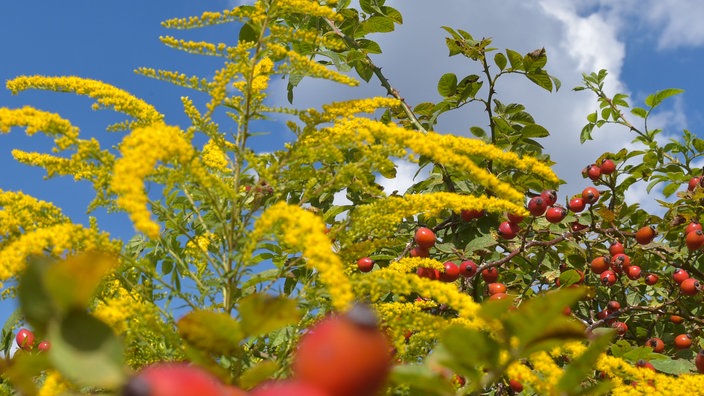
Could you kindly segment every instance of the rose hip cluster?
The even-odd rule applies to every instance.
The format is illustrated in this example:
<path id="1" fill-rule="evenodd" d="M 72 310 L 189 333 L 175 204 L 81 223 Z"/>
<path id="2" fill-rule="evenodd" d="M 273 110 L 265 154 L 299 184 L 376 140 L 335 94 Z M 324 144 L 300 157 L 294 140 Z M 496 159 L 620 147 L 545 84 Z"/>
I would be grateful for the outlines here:
<path id="1" fill-rule="evenodd" d="M 527 208 L 530 213 L 533 217 L 545 216 L 547 221 L 554 224 L 561 222 L 567 215 L 567 209 L 556 203 L 557 199 L 557 193 L 553 190 L 545 190 L 539 195 L 531 198 L 528 203 Z M 576 196 L 571 199 L 568 204 L 569 210 L 575 213 L 581 212 L 589 205 L 593 205 L 598 201 L 600 194 L 596 187 L 591 186 L 584 189 L 580 196 Z M 512 239 L 516 237 L 520 231 L 520 223 L 525 219 L 521 216 L 509 213 L 507 217 L 508 220 L 499 224 L 497 232 L 504 239 Z M 572 231 L 578 231 L 586 227 L 577 221 L 570 224 Z"/>
<path id="2" fill-rule="evenodd" d="M 15 340 L 19 348 L 26 351 L 30 351 L 34 348 L 35 336 L 33 332 L 25 328 L 21 328 L 16 335 Z M 41 352 L 46 352 L 51 348 L 49 341 L 44 340 L 37 345 L 37 350 Z"/>

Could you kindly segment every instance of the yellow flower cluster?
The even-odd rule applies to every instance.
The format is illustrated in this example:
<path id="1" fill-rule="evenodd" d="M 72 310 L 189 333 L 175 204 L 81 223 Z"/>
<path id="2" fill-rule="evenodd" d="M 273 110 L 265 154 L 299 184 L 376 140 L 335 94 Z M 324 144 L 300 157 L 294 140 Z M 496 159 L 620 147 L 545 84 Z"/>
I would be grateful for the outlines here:
<path id="1" fill-rule="evenodd" d="M 193 54 L 225 56 L 228 46 L 224 43 L 220 43 L 216 44 L 203 41 L 198 42 L 185 40 L 181 39 L 177 39 L 171 36 L 160 36 L 159 38 L 161 42 L 165 44 L 166 46 L 181 50 Z"/>
<path id="2" fill-rule="evenodd" d="M 444 318 L 424 311 L 438 306 L 435 301 L 423 301 L 378 303 L 375 307 L 387 332 L 390 336 L 397 353 L 397 357 L 407 360 L 424 356 L 432 345 L 436 340 L 439 333 L 451 323 Z"/>
<path id="3" fill-rule="evenodd" d="M 39 131 L 43 131 L 47 134 L 56 136 L 55 141 L 58 149 L 63 150 L 67 149 L 70 145 L 74 144 L 79 134 L 78 128 L 73 126 L 68 120 L 64 119 L 57 114 L 38 110 L 28 106 L 18 109 L 0 108 L 0 132 L 4 133 L 8 133 L 11 127 L 18 126 L 25 126 L 27 135 L 32 135 Z"/>
<path id="4" fill-rule="evenodd" d="M 500 198 L 483 196 L 479 197 L 446 192 L 438 192 L 423 194 L 409 194 L 402 196 L 392 196 L 377 200 L 372 203 L 357 207 L 351 214 L 352 221 L 351 234 L 353 238 L 365 235 L 384 236 L 390 235 L 396 230 L 396 226 L 405 218 L 421 213 L 429 218 L 438 217 L 443 211 L 450 210 L 458 214 L 462 209 L 473 210 L 479 210 L 484 209 L 490 212 L 500 213 L 507 212 L 525 214 L 525 209 L 522 205 L 518 205 Z"/>
<path id="5" fill-rule="evenodd" d="M 407 273 L 414 272 L 418 268 L 431 268 L 440 270 L 444 271 L 444 264 L 436 260 L 428 258 L 418 257 L 405 257 L 398 261 L 392 263 L 386 267 L 386 270 L 391 271 L 402 273 Z"/>
<path id="6" fill-rule="evenodd" d="M 116 202 L 118 206 L 126 211 L 134 224 L 135 228 L 151 238 L 156 238 L 159 233 L 159 225 L 151 220 L 149 211 L 147 207 L 148 198 L 144 190 L 144 179 L 153 172 L 158 161 L 167 162 L 175 162 L 187 169 L 196 151 L 179 128 L 162 124 L 157 124 L 136 129 L 125 138 L 119 146 L 123 157 L 116 161 L 111 182 L 111 190 L 118 195 Z"/>
<path id="7" fill-rule="evenodd" d="M 35 75 L 36 76 L 21 76 L 8 81 L 6 86 L 14 94 L 30 89 L 39 89 L 63 92 L 69 92 L 90 97 L 96 100 L 95 109 L 104 108 L 110 108 L 134 117 L 139 125 L 148 125 L 162 120 L 163 116 L 151 105 L 125 91 L 100 81 L 72 76 L 64 77 L 51 77 Z"/>
<path id="8" fill-rule="evenodd" d="M 162 22 L 162 26 L 167 28 L 182 29 L 187 29 L 214 25 L 232 22 L 241 20 L 245 16 L 249 16 L 248 9 L 239 8 L 230 9 L 219 12 L 205 12 L 199 16 L 194 16 L 186 18 L 176 18 L 167 20 Z"/>
<path id="9" fill-rule="evenodd" d="M 61 223 L 27 232 L 18 237 L 3 244 L 0 253 L 0 281 L 7 280 L 22 271 L 25 267 L 27 258 L 34 255 L 43 255 L 48 251 L 54 256 L 59 257 L 67 252 L 85 251 L 83 252 L 96 251 L 114 252 L 117 246 L 110 242 L 107 234 L 101 234 L 92 228 L 85 228 L 80 225 L 69 223 Z"/>
<path id="10" fill-rule="evenodd" d="M 319 216 L 297 206 L 290 205 L 284 202 L 280 202 L 267 208 L 256 222 L 250 237 L 250 242 L 245 251 L 245 255 L 250 255 L 256 248 L 258 241 L 268 234 L 274 232 L 280 237 L 280 242 L 286 247 L 296 249 L 302 253 L 307 265 L 317 270 L 321 280 L 327 287 L 332 300 L 333 307 L 339 311 L 345 311 L 354 299 L 351 282 L 344 274 L 344 265 L 337 255 L 333 252 L 332 243 L 325 232 L 325 224 Z"/>
<path id="11" fill-rule="evenodd" d="M 251 89 L 253 94 L 257 94 L 262 92 L 267 89 L 269 80 L 269 76 L 271 73 L 274 65 L 272 60 L 269 58 L 264 58 L 256 64 L 253 71 L 253 78 L 251 84 Z"/>
<path id="12" fill-rule="evenodd" d="M 341 117 L 350 117 L 359 113 L 372 113 L 379 109 L 388 108 L 392 108 L 400 106 L 401 102 L 397 98 L 378 97 L 336 102 L 323 105 L 323 114 L 316 117 L 319 114 L 314 110 L 309 110 L 309 114 L 311 114 L 317 123 L 327 121 L 331 121 L 336 118 Z"/>
<path id="13" fill-rule="evenodd" d="M 93 315 L 107 324 L 114 329 L 117 334 L 124 334 L 132 325 L 140 323 L 155 323 L 159 317 L 158 309 L 153 303 L 146 301 L 137 293 L 132 293 L 124 288 L 119 281 L 115 280 L 106 286 L 107 296 L 103 299 L 98 300 L 97 304 L 93 311 Z"/>
<path id="14" fill-rule="evenodd" d="M 25 232 L 33 231 L 37 229 L 68 222 L 68 218 L 62 214 L 61 210 L 52 204 L 35 198 L 20 192 L 12 192 L 0 190 L 0 237 L 18 236 L 20 233 Z"/>
<path id="15" fill-rule="evenodd" d="M 215 239 L 215 234 L 208 232 L 202 235 L 198 235 L 189 240 L 186 244 L 185 253 L 192 257 L 193 257 L 193 263 L 198 270 L 199 276 L 205 270 L 207 263 L 208 250 L 211 244 Z"/>
<path id="16" fill-rule="evenodd" d="M 37 396 L 58 396 L 67 394 L 70 389 L 69 383 L 67 381 L 59 372 L 55 370 L 50 370 L 47 374 L 41 387 L 38 391 Z"/>
<path id="17" fill-rule="evenodd" d="M 326 135 L 329 140 L 354 138 L 377 139 L 391 145 L 409 148 L 419 155 L 426 156 L 435 161 L 466 172 L 467 177 L 491 190 L 499 197 L 523 204 L 524 195 L 513 188 L 508 184 L 501 181 L 493 174 L 475 164 L 471 157 L 476 156 L 508 165 L 519 170 L 532 173 L 554 183 L 560 181 L 550 167 L 534 158 L 528 157 L 521 158 L 516 153 L 503 151 L 495 146 L 477 139 L 473 139 L 452 135 L 443 135 L 432 132 L 423 134 L 394 125 L 363 118 L 350 118 L 340 120 L 333 126 L 326 129 Z"/>
<path id="18" fill-rule="evenodd" d="M 204 146 L 202 150 L 202 159 L 204 164 L 212 169 L 216 169 L 222 171 L 227 171 L 228 159 L 224 152 L 217 144 L 212 138 Z"/>
<path id="19" fill-rule="evenodd" d="M 135 73 L 148 77 L 172 83 L 172 84 L 189 88 L 200 91 L 205 92 L 209 89 L 209 83 L 207 79 L 196 76 L 188 76 L 182 73 L 166 70 L 158 70 L 151 68 L 141 67 L 135 70 Z"/>
<path id="20" fill-rule="evenodd" d="M 227 96 L 227 87 L 237 74 L 241 74 L 247 71 L 247 65 L 244 63 L 236 62 L 227 62 L 225 66 L 216 72 L 213 80 L 210 85 L 209 93 L 211 98 L 207 105 L 208 112 L 207 114 L 208 118 L 215 110 L 224 101 Z"/>
<path id="21" fill-rule="evenodd" d="M 337 36 L 327 35 L 329 36 L 319 36 L 318 31 L 300 28 L 295 29 L 291 27 L 278 25 L 272 25 L 268 27 L 272 36 L 283 42 L 301 42 L 316 46 L 322 46 L 329 49 L 336 50 L 342 50 L 346 48 L 346 46 L 342 40 Z"/>
<path id="22" fill-rule="evenodd" d="M 351 86 L 357 86 L 360 82 L 348 76 L 330 69 L 325 66 L 298 53 L 292 50 L 288 50 L 284 46 L 277 44 L 270 44 L 269 47 L 276 56 L 284 56 L 289 58 L 290 62 L 290 66 L 281 66 L 278 70 L 284 70 L 290 73 L 299 72 L 307 76 L 325 79 Z"/>
<path id="23" fill-rule="evenodd" d="M 334 20 L 340 22 L 344 20 L 342 16 L 338 14 L 330 7 L 322 5 L 316 0 L 279 0 L 275 3 L 284 13 L 294 13 L 303 14 L 309 16 L 315 16 Z"/>
<path id="24" fill-rule="evenodd" d="M 364 276 L 356 279 L 355 292 L 361 296 L 369 295 L 371 302 L 380 301 L 391 291 L 400 295 L 408 295 L 416 293 L 425 298 L 430 298 L 441 304 L 445 304 L 457 310 L 460 317 L 467 319 L 475 326 L 482 327 L 486 325 L 482 320 L 475 316 L 481 306 L 473 301 L 470 296 L 459 291 L 455 284 L 434 281 L 420 277 L 416 275 L 398 272 L 396 268 L 386 268 L 373 272 L 374 276 Z"/>

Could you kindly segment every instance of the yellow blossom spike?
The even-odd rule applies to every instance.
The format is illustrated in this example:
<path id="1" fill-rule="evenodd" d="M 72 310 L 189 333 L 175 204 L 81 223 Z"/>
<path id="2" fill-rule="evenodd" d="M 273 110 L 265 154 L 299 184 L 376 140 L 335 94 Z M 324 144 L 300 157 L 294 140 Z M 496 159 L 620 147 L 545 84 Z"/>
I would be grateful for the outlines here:
<path id="1" fill-rule="evenodd" d="M 23 232 L 33 231 L 37 229 L 67 222 L 70 220 L 61 211 L 61 210 L 52 204 L 35 198 L 20 192 L 4 191 L 0 189 L 0 233 L 3 237 L 16 236 Z"/>
<path id="2" fill-rule="evenodd" d="M 403 219 L 418 214 L 422 214 L 429 218 L 439 217 L 442 212 L 449 210 L 458 214 L 463 210 L 485 210 L 496 213 L 510 212 L 520 214 L 527 214 L 524 207 L 503 199 L 495 197 L 462 195 L 448 192 L 437 192 L 424 194 L 409 194 L 402 196 L 395 196 L 379 199 L 369 204 L 358 206 L 351 214 L 352 221 L 351 236 L 353 238 L 366 235 L 383 236 L 390 236 L 395 231 L 396 227 Z"/>
<path id="3" fill-rule="evenodd" d="M 73 76 L 53 77 L 37 75 L 33 76 L 21 76 L 8 81 L 6 86 L 14 94 L 30 89 L 40 89 L 61 92 L 70 92 L 80 95 L 84 95 L 96 99 L 93 109 L 110 108 L 128 115 L 136 119 L 138 125 L 148 125 L 162 120 L 163 116 L 151 105 L 121 89 L 97 80 L 82 78 Z"/>
<path id="4" fill-rule="evenodd" d="M 321 5 L 317 0 L 280 0 L 276 3 L 281 12 L 287 13 L 294 13 L 303 14 L 309 16 L 315 16 L 334 20 L 340 22 L 344 20 L 342 16 L 338 14 L 330 7 L 325 5 Z"/>
<path id="5" fill-rule="evenodd" d="M 216 43 L 218 44 L 203 41 L 197 42 L 188 40 L 178 39 L 171 36 L 160 36 L 159 38 L 162 43 L 169 47 L 184 51 L 185 52 L 194 54 L 216 56 L 226 56 L 228 47 L 225 43 Z"/>
<path id="6" fill-rule="evenodd" d="M 117 194 L 116 204 L 126 211 L 134 224 L 135 228 L 151 238 L 156 238 L 159 233 L 159 225 L 150 219 L 150 213 L 147 207 L 148 198 L 144 189 L 144 179 L 153 172 L 158 161 L 178 163 L 184 167 L 188 167 L 195 154 L 194 148 L 179 128 L 162 124 L 157 124 L 136 129 L 121 142 L 120 147 L 122 158 L 118 159 L 115 163 L 111 185 L 111 190 Z"/>
<path id="7" fill-rule="evenodd" d="M 194 16 L 186 18 L 174 18 L 162 22 L 162 27 L 177 29 L 188 29 L 240 21 L 245 17 L 251 16 L 252 10 L 246 8 L 238 7 L 233 9 L 229 9 L 219 12 L 215 12 L 209 11 L 205 12 L 199 16 Z"/>
<path id="8" fill-rule="evenodd" d="M 43 255 L 48 251 L 58 258 L 67 252 L 85 251 L 95 251 L 116 252 L 116 245 L 110 242 L 107 234 L 102 234 L 91 228 L 87 229 L 80 225 L 68 223 L 63 223 L 37 229 L 24 234 L 4 245 L 0 251 L 0 281 L 6 280 L 16 275 L 25 268 L 27 258 L 34 255 Z"/>
<path id="9" fill-rule="evenodd" d="M 255 223 L 254 229 L 250 235 L 250 243 L 244 250 L 245 256 L 249 256 L 256 248 L 257 243 L 267 234 L 275 232 L 283 246 L 301 251 L 308 266 L 317 270 L 321 281 L 326 285 L 334 308 L 339 311 L 345 311 L 353 301 L 352 285 L 349 280 L 344 274 L 344 266 L 338 256 L 333 252 L 332 243 L 325 233 L 325 224 L 319 216 L 297 206 L 290 205 L 285 202 L 279 202 L 266 209 Z"/>
<path id="10" fill-rule="evenodd" d="M 26 127 L 26 133 L 31 136 L 40 130 L 50 136 L 55 136 L 55 143 L 59 150 L 65 150 L 77 141 L 79 133 L 79 129 L 71 124 L 69 121 L 61 117 L 57 114 L 38 110 L 28 106 L 18 109 L 0 108 L 0 133 L 8 133 L 11 127 Z"/>

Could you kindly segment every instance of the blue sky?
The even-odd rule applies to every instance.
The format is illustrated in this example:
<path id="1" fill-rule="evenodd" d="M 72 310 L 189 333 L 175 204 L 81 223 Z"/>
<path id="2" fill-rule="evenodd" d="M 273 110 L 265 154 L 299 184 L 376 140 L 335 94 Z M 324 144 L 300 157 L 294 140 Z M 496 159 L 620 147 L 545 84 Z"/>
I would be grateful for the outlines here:
<path id="1" fill-rule="evenodd" d="M 406 23 L 392 34 L 378 38 L 385 53 L 374 58 L 410 104 L 439 99 L 435 87 L 439 76 L 448 71 L 466 74 L 467 65 L 456 58 L 447 58 L 441 25 L 464 29 L 478 37 L 492 36 L 496 47 L 508 47 L 524 53 L 543 46 L 548 50 L 548 69 L 563 80 L 563 90 L 551 96 L 531 85 L 512 80 L 498 92 L 508 101 L 527 102 L 529 111 L 554 134 L 545 146 L 558 162 L 557 173 L 577 190 L 579 170 L 605 150 L 614 151 L 626 146 L 630 138 L 622 131 L 596 131 L 597 141 L 579 147 L 578 134 L 587 113 L 595 109 L 594 97 L 570 91 L 580 80 L 581 73 L 606 68 L 610 70 L 612 88 L 630 93 L 639 102 L 648 94 L 671 86 L 687 90 L 658 115 L 657 123 L 676 135 L 683 127 L 700 134 L 704 114 L 699 104 L 704 102 L 704 83 L 701 77 L 701 66 L 704 62 L 704 32 L 692 15 L 704 15 L 704 8 L 698 0 L 624 1 L 588 0 L 475 1 L 457 0 L 413 2 L 388 0 L 388 4 L 401 9 Z M 170 124 L 185 124 L 179 97 L 196 93 L 133 74 L 136 67 L 173 68 L 189 74 L 211 75 L 219 60 L 187 54 L 162 46 L 157 36 L 169 34 L 188 39 L 230 42 L 236 38 L 237 30 L 232 24 L 189 31 L 173 31 L 160 27 L 161 20 L 227 8 L 233 1 L 137 0 L 2 2 L 0 13 L 4 18 L 0 26 L 3 54 L 0 63 L 0 82 L 22 74 L 75 75 L 97 79 L 116 85 L 155 105 Z M 87 223 L 85 208 L 92 196 L 90 186 L 67 179 L 43 180 L 43 171 L 15 163 L 9 152 L 14 148 L 41 151 L 49 148 L 49 139 L 39 135 L 27 137 L 21 129 L 13 129 L 9 135 L 0 135 L 0 164 L 3 168 L 0 189 L 19 190 L 59 205 L 75 222 Z M 89 99 L 66 94 L 30 90 L 15 96 L 0 88 L 0 106 L 14 108 L 26 105 L 60 113 L 81 128 L 83 136 L 98 136 L 106 147 L 118 143 L 124 135 L 106 133 L 104 127 L 123 118 L 108 111 L 92 112 Z M 357 89 L 342 88 L 318 81 L 304 81 L 296 95 L 296 104 L 303 108 L 342 98 L 385 94 L 376 81 Z M 117 238 L 129 239 L 133 231 L 125 215 L 97 212 L 99 223 Z M 466 134 L 477 113 L 470 112 L 441 119 L 439 131 Z M 413 171 L 402 163 L 398 179 L 386 183 L 391 190 L 407 182 Z M 0 324 L 8 314 L 8 303 L 0 304 Z M 271 95 L 273 104 L 285 104 L 283 93 Z M 634 191 L 633 199 L 642 198 L 643 191 Z M 268 138 L 273 143 L 277 138 L 275 133 Z M 260 141 L 261 148 L 266 148 L 266 141 Z"/>

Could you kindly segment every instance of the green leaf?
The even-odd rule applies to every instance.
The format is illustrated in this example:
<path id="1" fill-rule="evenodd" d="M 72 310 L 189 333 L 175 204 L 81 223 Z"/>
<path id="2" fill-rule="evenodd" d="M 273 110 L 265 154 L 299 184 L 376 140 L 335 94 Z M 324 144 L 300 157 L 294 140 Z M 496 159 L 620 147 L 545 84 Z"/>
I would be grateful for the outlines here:
<path id="1" fill-rule="evenodd" d="M 43 328 L 55 314 L 55 310 L 50 296 L 44 284 L 44 273 L 49 265 L 48 260 L 41 258 L 31 258 L 24 272 L 20 278 L 18 288 L 18 298 L 21 310 L 27 320 L 36 328 Z"/>
<path id="2" fill-rule="evenodd" d="M 533 72 L 526 74 L 526 77 L 537 85 L 551 92 L 553 88 L 552 80 L 547 72 L 540 70 L 539 71 Z"/>
<path id="3" fill-rule="evenodd" d="M 364 12 L 369 14 L 382 13 L 381 9 L 379 7 L 378 1 L 374 0 L 360 0 L 360 7 Z M 383 4 L 383 1 L 380 3 Z"/>
<path id="4" fill-rule="evenodd" d="M 245 297 L 240 300 L 238 309 L 241 319 L 241 324 L 244 331 L 245 335 L 250 336 L 262 335 L 290 324 L 297 322 L 301 316 L 298 310 L 296 301 L 282 296 L 272 296 L 260 293 L 256 293 Z"/>
<path id="5" fill-rule="evenodd" d="M 656 370 L 667 374 L 676 375 L 687 374 L 696 369 L 692 361 L 685 359 L 669 359 L 661 359 L 651 360 L 650 363 L 654 366 Z"/>
<path id="6" fill-rule="evenodd" d="M 681 89 L 677 89 L 669 88 L 671 89 L 666 89 L 655 93 L 648 96 L 645 101 L 646 105 L 652 108 L 656 107 L 660 104 L 666 99 L 672 96 L 680 94 L 685 91 Z"/>
<path id="7" fill-rule="evenodd" d="M 681 184 L 679 183 L 670 183 L 664 187 L 662 192 L 665 197 L 669 197 L 670 196 L 678 190 Z"/>
<path id="8" fill-rule="evenodd" d="M 52 346 L 49 352 L 49 359 L 58 370 L 67 378 L 85 386 L 94 386 L 109 389 L 115 389 L 124 382 L 125 376 L 123 369 L 123 351 L 121 343 L 109 326 L 83 310 L 76 309 L 70 312 L 58 322 L 53 322 L 49 327 L 48 335 Z"/>
<path id="9" fill-rule="evenodd" d="M 561 273 L 559 277 L 560 285 L 562 287 L 567 287 L 578 283 L 582 280 L 582 276 L 577 271 L 573 269 L 569 269 Z"/>
<path id="10" fill-rule="evenodd" d="M 446 97 L 452 96 L 456 93 L 457 85 L 457 76 L 453 73 L 446 73 L 439 79 L 437 89 L 441 96 Z"/>
<path id="11" fill-rule="evenodd" d="M 481 375 L 480 368 L 492 369 L 499 365 L 499 353 L 502 349 L 500 344 L 486 332 L 457 325 L 447 327 L 440 336 L 441 348 L 436 348 L 431 357 L 435 358 L 441 364 L 451 369 L 457 374 L 465 376 L 472 383 L 477 383 Z"/>
<path id="12" fill-rule="evenodd" d="M 382 53 L 381 46 L 380 48 L 379 44 L 374 41 L 367 39 L 357 39 L 356 41 L 359 47 L 367 53 L 378 54 Z"/>
<path id="13" fill-rule="evenodd" d="M 115 269 L 118 265 L 117 260 L 111 256 L 95 254 L 86 254 L 70 257 L 65 260 L 57 262 L 49 267 L 44 275 L 44 283 L 54 303 L 62 310 L 67 310 L 71 308 L 85 308 L 92 301 L 95 291 L 101 280 Z"/>
<path id="14" fill-rule="evenodd" d="M 470 126 L 470 131 L 474 136 L 479 138 L 483 138 L 487 136 L 486 132 L 481 128 L 476 126 L 472 126 L 471 128 Z"/>
<path id="15" fill-rule="evenodd" d="M 256 364 L 248 369 L 239 377 L 238 382 L 239 387 L 246 389 L 250 389 L 264 381 L 274 376 L 274 375 L 279 368 L 279 366 L 275 361 L 266 360 Z"/>
<path id="16" fill-rule="evenodd" d="M 499 70 L 503 71 L 507 63 L 507 59 L 505 55 L 503 53 L 497 52 L 494 57 L 494 61 L 497 66 Z"/>
<path id="17" fill-rule="evenodd" d="M 556 343 L 561 343 L 569 339 L 584 339 L 584 325 L 563 315 L 564 308 L 571 305 L 586 294 L 585 288 L 565 288 L 538 296 L 521 305 L 519 309 L 508 316 L 505 322 L 505 328 L 508 335 L 518 337 L 522 357 L 533 352 L 551 347 Z"/>
<path id="18" fill-rule="evenodd" d="M 379 7 L 384 15 L 392 19 L 395 23 L 400 24 L 404 23 L 403 22 L 402 14 L 397 10 L 396 9 L 389 6 L 383 6 Z"/>
<path id="19" fill-rule="evenodd" d="M 354 37 L 361 37 L 371 33 L 379 33 L 392 32 L 395 28 L 393 19 L 384 16 L 374 15 L 369 18 L 361 23 L 358 29 L 355 33 Z"/>
<path id="20" fill-rule="evenodd" d="M 518 52 L 508 49 L 506 49 L 506 53 L 510 63 L 512 69 L 517 70 L 522 70 L 524 69 L 523 62 L 523 57 Z"/>
<path id="21" fill-rule="evenodd" d="M 583 128 L 580 134 L 580 143 L 584 143 L 588 140 L 592 140 L 592 138 L 591 133 L 594 127 L 594 124 L 588 124 L 583 127 Z"/>
<path id="22" fill-rule="evenodd" d="M 178 331 L 182 338 L 190 344 L 202 351 L 218 355 L 232 355 L 237 354 L 240 350 L 239 343 L 244 337 L 240 324 L 233 318 L 222 312 L 217 312 L 202 310 L 196 310 L 188 313 L 177 322 Z"/>
<path id="23" fill-rule="evenodd" d="M 521 135 L 525 138 L 540 138 L 549 136 L 548 130 L 542 126 L 537 124 L 527 124 L 521 131 Z"/>
<path id="24" fill-rule="evenodd" d="M 647 111 L 644 109 L 639 107 L 635 107 L 631 109 L 631 112 L 632 114 L 644 119 L 647 117 Z"/>
<path id="25" fill-rule="evenodd" d="M 581 387 L 582 380 L 593 372 L 596 361 L 609 345 L 613 337 L 614 331 L 604 334 L 593 340 L 585 352 L 578 357 L 573 359 L 564 371 L 556 387 L 566 394 L 574 394 L 578 392 Z"/>
<path id="26" fill-rule="evenodd" d="M 444 378 L 437 373 L 432 371 L 427 367 L 423 365 L 413 364 L 408 364 L 404 365 L 396 365 L 391 372 L 390 378 L 392 383 L 410 387 L 411 395 L 447 396 L 455 395 L 454 387 Z"/>
<path id="27" fill-rule="evenodd" d="M 259 38 L 259 32 L 255 29 L 253 25 L 249 23 L 244 23 L 240 29 L 239 34 L 239 41 L 252 42 L 256 42 Z"/>
<path id="28" fill-rule="evenodd" d="M 597 120 L 598 115 L 597 112 L 594 112 L 587 115 L 587 121 L 591 123 L 595 123 Z"/>
<path id="29" fill-rule="evenodd" d="M 354 66 L 355 70 L 358 74 L 364 81 L 369 82 L 371 78 L 373 75 L 373 70 L 369 63 L 365 61 L 358 61 L 354 63 Z"/>

